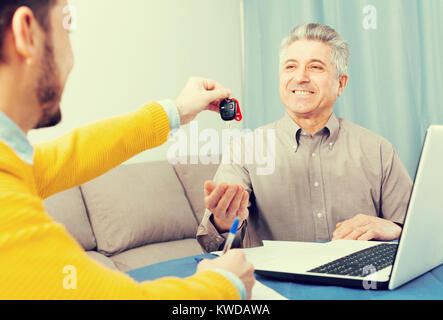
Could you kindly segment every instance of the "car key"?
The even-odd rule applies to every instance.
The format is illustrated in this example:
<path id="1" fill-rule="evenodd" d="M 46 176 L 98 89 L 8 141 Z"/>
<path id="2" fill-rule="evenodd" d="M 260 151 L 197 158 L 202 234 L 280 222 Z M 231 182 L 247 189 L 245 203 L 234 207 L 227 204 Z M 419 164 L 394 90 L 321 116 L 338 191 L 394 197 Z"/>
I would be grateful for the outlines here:
<path id="1" fill-rule="evenodd" d="M 234 121 L 232 120 L 240 121 L 243 119 L 242 115 L 238 101 L 236 99 L 230 98 L 232 99 L 227 99 L 223 100 L 220 104 L 220 112 L 221 118 L 225 121 Z"/>
<path id="2" fill-rule="evenodd" d="M 221 118 L 225 121 L 233 121 L 235 118 L 237 114 L 237 104 L 234 100 L 230 99 L 226 99 L 221 102 L 220 107 L 220 112 Z"/>

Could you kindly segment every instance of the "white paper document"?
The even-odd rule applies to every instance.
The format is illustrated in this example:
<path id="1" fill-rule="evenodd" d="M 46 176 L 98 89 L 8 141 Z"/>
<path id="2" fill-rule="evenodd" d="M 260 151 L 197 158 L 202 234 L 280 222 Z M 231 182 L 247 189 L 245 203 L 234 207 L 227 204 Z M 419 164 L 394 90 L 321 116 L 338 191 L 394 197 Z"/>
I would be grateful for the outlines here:
<path id="1" fill-rule="evenodd" d="M 263 241 L 264 246 L 260 247 L 243 249 L 242 250 L 246 255 L 247 260 L 253 264 L 255 269 L 271 271 L 275 271 L 293 273 L 304 272 L 315 267 L 319 266 L 356 251 L 362 250 L 377 243 L 373 242 L 358 241 L 346 240 L 340 240 L 326 243 L 313 243 L 285 241 Z M 220 255 L 220 252 L 215 252 L 215 254 Z"/>
<path id="2" fill-rule="evenodd" d="M 252 291 L 252 296 L 251 300 L 289 300 L 271 288 L 265 285 L 258 281 L 256 281 Z"/>
<path id="3" fill-rule="evenodd" d="M 274 271 L 292 272 L 295 270 L 305 269 L 305 270 L 311 266 L 313 260 L 318 260 L 319 266 L 325 259 L 329 258 L 324 254 L 326 244 L 316 243 L 290 242 L 280 241 L 263 241 L 264 246 L 252 248 L 242 249 L 242 250 L 246 255 L 246 259 L 253 264 L 255 269 Z M 222 252 L 212 252 L 217 255 L 222 255 Z M 321 250 L 323 254 L 319 254 Z M 304 259 L 299 258 L 304 256 Z"/>
<path id="4" fill-rule="evenodd" d="M 289 300 L 271 288 L 265 285 L 258 281 L 256 281 L 252 291 L 252 295 L 251 300 Z M 269 254 L 265 252 L 265 247 L 258 247 L 256 248 L 242 249 L 245 253 L 248 261 L 251 262 L 256 269 L 256 265 L 260 265 L 267 261 Z M 223 251 L 212 252 L 211 253 L 219 256 L 223 255 Z"/>

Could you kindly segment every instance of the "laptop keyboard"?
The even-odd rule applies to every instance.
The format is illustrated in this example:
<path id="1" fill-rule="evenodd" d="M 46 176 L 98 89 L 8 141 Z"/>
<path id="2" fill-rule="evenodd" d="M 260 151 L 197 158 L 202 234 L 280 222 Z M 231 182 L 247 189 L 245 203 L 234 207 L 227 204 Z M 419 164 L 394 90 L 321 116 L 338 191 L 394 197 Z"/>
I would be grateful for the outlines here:
<path id="1" fill-rule="evenodd" d="M 370 248 L 359 251 L 316 268 L 308 271 L 308 272 L 325 274 L 354 276 L 359 277 L 365 277 L 375 272 L 383 269 L 393 264 L 397 248 L 397 244 L 381 244 Z"/>

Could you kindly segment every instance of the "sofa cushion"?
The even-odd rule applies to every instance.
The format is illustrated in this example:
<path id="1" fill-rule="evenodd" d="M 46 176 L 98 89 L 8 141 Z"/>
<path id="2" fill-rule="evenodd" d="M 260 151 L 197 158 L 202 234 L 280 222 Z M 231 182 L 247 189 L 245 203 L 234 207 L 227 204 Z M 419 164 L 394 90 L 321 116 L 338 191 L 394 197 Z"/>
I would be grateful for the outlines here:
<path id="1" fill-rule="evenodd" d="M 67 230 L 85 250 L 93 250 L 96 246 L 96 242 L 82 197 L 79 187 L 77 187 L 58 194 L 44 200 L 44 205 L 47 212 L 55 221 L 64 225 Z"/>
<path id="2" fill-rule="evenodd" d="M 125 272 L 153 264 L 169 260 L 202 254 L 204 253 L 201 247 L 198 243 L 196 239 L 186 239 L 181 240 L 152 244 L 130 250 L 111 257 L 112 260 L 120 271 Z"/>
<path id="3" fill-rule="evenodd" d="M 218 164 L 180 164 L 178 163 L 173 166 L 185 190 L 186 195 L 198 221 L 200 223 L 205 212 L 204 193 L 204 185 L 205 181 L 213 179 L 219 166 Z"/>
<path id="4" fill-rule="evenodd" d="M 87 251 L 86 254 L 92 259 L 102 265 L 108 268 L 113 270 L 120 271 L 116 266 L 112 260 L 104 255 L 96 251 Z"/>
<path id="5" fill-rule="evenodd" d="M 97 250 L 108 256 L 140 246 L 153 243 L 177 240 L 195 237 L 197 222 L 186 198 L 182 187 L 172 167 L 167 161 L 125 165 L 119 167 L 92 181 L 87 183 L 81 187 L 97 243 Z"/>

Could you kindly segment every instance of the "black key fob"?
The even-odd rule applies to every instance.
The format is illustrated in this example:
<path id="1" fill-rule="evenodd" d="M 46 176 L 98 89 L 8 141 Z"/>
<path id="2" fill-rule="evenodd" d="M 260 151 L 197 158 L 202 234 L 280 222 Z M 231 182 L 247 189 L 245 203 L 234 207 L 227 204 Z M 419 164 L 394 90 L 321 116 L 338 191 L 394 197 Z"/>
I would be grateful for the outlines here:
<path id="1" fill-rule="evenodd" d="M 225 121 L 232 121 L 236 118 L 238 110 L 238 103 L 234 100 L 230 99 L 226 99 L 221 102 L 220 107 L 220 112 L 221 118 Z"/>

